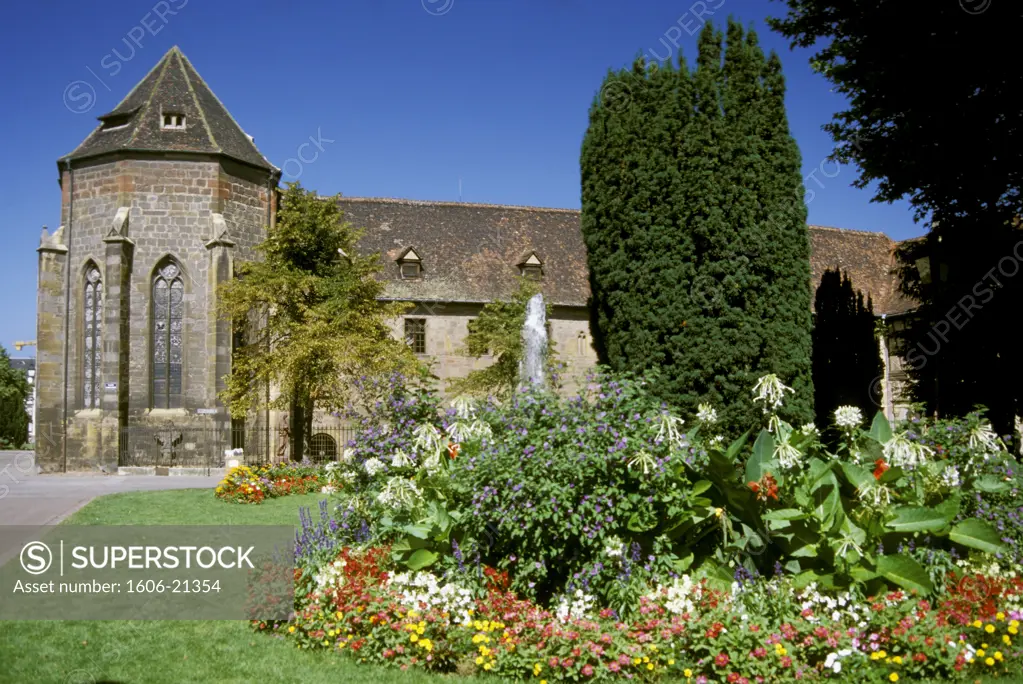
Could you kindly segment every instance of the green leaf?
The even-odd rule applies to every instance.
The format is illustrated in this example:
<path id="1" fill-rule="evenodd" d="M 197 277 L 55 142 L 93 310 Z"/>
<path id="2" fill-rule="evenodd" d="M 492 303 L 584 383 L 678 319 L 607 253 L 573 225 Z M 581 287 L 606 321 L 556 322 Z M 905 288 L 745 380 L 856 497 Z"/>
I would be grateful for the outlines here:
<path id="1" fill-rule="evenodd" d="M 409 559 L 404 564 L 412 570 L 419 570 L 433 564 L 438 558 L 438 554 L 425 549 L 419 549 L 413 553 Z"/>
<path id="2" fill-rule="evenodd" d="M 628 521 L 627 526 L 630 531 L 640 533 L 651 529 L 656 526 L 657 522 L 653 515 L 650 515 L 648 510 L 633 512 Z"/>
<path id="3" fill-rule="evenodd" d="M 949 534 L 949 538 L 954 542 L 968 547 L 991 553 L 1000 553 L 1006 551 L 998 533 L 988 522 L 973 518 L 962 521 L 953 527 Z"/>
<path id="4" fill-rule="evenodd" d="M 868 469 L 850 462 L 841 462 L 842 471 L 847 481 L 856 489 L 861 489 L 866 485 L 874 483 L 874 478 L 872 474 Z"/>
<path id="5" fill-rule="evenodd" d="M 756 440 L 753 446 L 753 451 L 746 465 L 745 475 L 746 483 L 759 481 L 767 470 L 766 465 L 772 459 L 774 448 L 774 437 L 766 430 L 762 430 Z"/>
<path id="6" fill-rule="evenodd" d="M 692 485 L 689 494 L 690 497 L 694 497 L 699 495 L 706 491 L 712 487 L 712 482 L 705 480 L 700 480 Z"/>
<path id="7" fill-rule="evenodd" d="M 737 439 L 731 443 L 725 453 L 725 458 L 730 462 L 734 462 L 736 457 L 748 440 L 750 433 L 749 429 Z"/>
<path id="8" fill-rule="evenodd" d="M 973 487 L 978 490 L 987 493 L 1002 493 L 1011 489 L 1011 484 L 1004 481 L 1004 479 L 998 476 L 988 474 L 977 478 L 973 483 Z"/>
<path id="9" fill-rule="evenodd" d="M 950 521 L 946 512 L 935 508 L 905 506 L 894 510 L 895 517 L 887 523 L 887 527 L 898 532 L 937 532 L 946 526 Z"/>
<path id="10" fill-rule="evenodd" d="M 850 568 L 849 572 L 850 576 L 857 582 L 864 583 L 877 578 L 879 574 L 862 565 L 858 565 Z"/>
<path id="11" fill-rule="evenodd" d="M 868 434 L 876 441 L 881 444 L 885 444 L 892 438 L 893 434 L 889 423 L 882 411 L 878 411 L 873 419 L 870 430 Z"/>
<path id="12" fill-rule="evenodd" d="M 775 520 L 779 521 L 786 520 L 803 520 L 811 516 L 798 509 L 792 508 L 772 510 L 763 513 L 762 518 L 765 520 Z"/>
<path id="13" fill-rule="evenodd" d="M 401 528 L 403 531 L 412 536 L 421 539 L 428 539 L 431 530 L 431 526 L 423 523 L 418 523 L 416 524 L 406 525 Z"/>
<path id="14" fill-rule="evenodd" d="M 789 555 L 796 558 L 805 557 L 813 558 L 817 557 L 818 553 L 817 544 L 808 544 L 791 551 Z"/>
<path id="15" fill-rule="evenodd" d="M 892 467 L 884 472 L 878 482 L 881 484 L 887 484 L 896 481 L 905 475 L 905 471 L 899 467 Z"/>
<path id="16" fill-rule="evenodd" d="M 907 590 L 916 590 L 922 594 L 932 593 L 933 587 L 927 572 L 917 561 L 905 554 L 881 555 L 877 560 L 876 570 L 878 575 Z"/>

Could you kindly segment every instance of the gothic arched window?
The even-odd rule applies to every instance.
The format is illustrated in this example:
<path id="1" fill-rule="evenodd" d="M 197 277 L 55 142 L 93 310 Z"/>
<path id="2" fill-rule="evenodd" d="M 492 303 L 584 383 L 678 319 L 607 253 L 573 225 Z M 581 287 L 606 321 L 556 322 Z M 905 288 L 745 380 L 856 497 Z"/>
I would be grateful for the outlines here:
<path id="1" fill-rule="evenodd" d="M 179 267 L 175 262 L 169 261 L 157 269 L 152 286 L 152 408 L 181 408 L 183 357 L 183 300 L 184 288 Z"/>
<path id="2" fill-rule="evenodd" d="M 83 363 L 84 378 L 83 383 L 83 405 L 85 409 L 100 408 L 101 391 L 102 355 L 101 335 L 102 329 L 103 294 L 101 274 L 95 264 L 90 263 L 85 270 L 84 298 Z"/>

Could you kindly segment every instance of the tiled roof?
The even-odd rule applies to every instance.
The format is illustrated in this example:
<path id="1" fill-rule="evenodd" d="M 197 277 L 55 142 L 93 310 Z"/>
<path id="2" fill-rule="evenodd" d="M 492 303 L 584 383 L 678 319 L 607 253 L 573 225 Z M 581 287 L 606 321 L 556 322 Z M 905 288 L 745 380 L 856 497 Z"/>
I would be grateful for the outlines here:
<path id="1" fill-rule="evenodd" d="M 585 306 L 590 292 L 578 210 L 375 198 L 342 198 L 339 203 L 349 221 L 366 231 L 361 244 L 362 250 L 381 252 L 388 297 L 418 301 L 460 301 L 485 302 L 508 297 L 515 289 L 523 256 L 534 250 L 543 264 L 544 289 L 556 305 Z M 913 307 L 898 294 L 893 269 L 895 243 L 884 234 L 822 227 L 810 225 L 812 288 L 816 288 L 826 268 L 838 268 L 848 273 L 854 287 L 871 296 L 875 313 L 895 313 Z M 396 260 L 411 246 L 422 259 L 421 277 L 403 280 Z"/>
<path id="2" fill-rule="evenodd" d="M 271 170 L 275 168 L 259 151 L 176 45 L 169 50 L 157 64 L 110 113 L 98 117 L 101 123 L 73 152 L 63 158 L 74 160 L 120 151 L 163 152 L 181 152 L 221 154 L 256 167 Z M 161 125 L 164 112 L 185 115 L 185 128 L 181 130 L 163 129 Z"/>

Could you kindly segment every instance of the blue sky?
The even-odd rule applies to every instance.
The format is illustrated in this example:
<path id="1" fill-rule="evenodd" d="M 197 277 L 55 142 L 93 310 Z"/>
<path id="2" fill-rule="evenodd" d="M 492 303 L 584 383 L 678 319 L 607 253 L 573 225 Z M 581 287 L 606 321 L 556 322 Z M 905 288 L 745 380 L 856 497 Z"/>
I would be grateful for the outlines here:
<path id="1" fill-rule="evenodd" d="M 924 233 L 906 204 L 871 204 L 871 191 L 851 188 L 855 169 L 824 162 L 833 145 L 821 128 L 845 103 L 808 65 L 808 50 L 790 52 L 786 43 L 766 28 L 765 16 L 781 13 L 785 5 L 765 0 L 641 0 L 309 0 L 284 3 L 261 0 L 108 0 L 101 2 L 16 3 L 0 23 L 0 87 L 5 105 L 0 113 L 0 182 L 4 195 L 0 343 L 10 351 L 13 341 L 35 339 L 36 250 L 42 225 L 56 228 L 61 207 L 55 159 L 73 149 L 172 45 L 178 45 L 262 151 L 287 177 L 325 194 L 446 200 L 463 201 L 578 208 L 580 204 L 578 157 L 589 106 L 608 68 L 628 65 L 637 54 L 684 53 L 693 64 L 697 32 L 704 20 L 724 21 L 730 14 L 757 29 L 763 46 L 780 52 L 788 85 L 787 104 L 791 128 L 801 148 L 807 183 L 811 223 L 883 232 L 898 240 Z M 299 147 L 311 138 L 320 140 L 323 149 L 309 164 L 298 161 Z M 309 160 L 316 148 L 306 146 L 302 155 Z"/>

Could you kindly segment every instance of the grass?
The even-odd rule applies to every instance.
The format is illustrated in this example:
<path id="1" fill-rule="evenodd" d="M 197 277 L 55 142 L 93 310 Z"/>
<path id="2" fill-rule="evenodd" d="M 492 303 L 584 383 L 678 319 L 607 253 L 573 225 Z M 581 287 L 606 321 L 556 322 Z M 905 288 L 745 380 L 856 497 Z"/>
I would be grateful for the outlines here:
<path id="1" fill-rule="evenodd" d="M 295 525 L 299 525 L 298 510 L 301 506 L 309 507 L 316 515 L 319 502 L 325 495 L 311 494 L 270 499 L 259 505 L 226 502 L 215 498 L 212 490 L 202 489 L 118 493 L 97 498 L 64 521 L 67 525 L 125 525 L 136 524 L 159 525 Z"/>
<path id="2" fill-rule="evenodd" d="M 254 633 L 245 621 L 0 621 L 0 682 L 107 683 L 254 682 L 282 682 L 368 684 L 375 682 L 413 683 L 443 681 L 447 677 L 358 665 L 337 654 L 299 650 L 279 640 Z M 63 522 L 69 525 L 121 525 L 138 523 L 168 525 L 298 525 L 298 509 L 304 505 L 315 512 L 323 495 L 311 494 L 273 499 L 259 505 L 244 505 L 218 501 L 209 489 L 119 493 L 97 498 Z M 459 678 L 459 682 L 473 682 L 473 678 Z"/>

